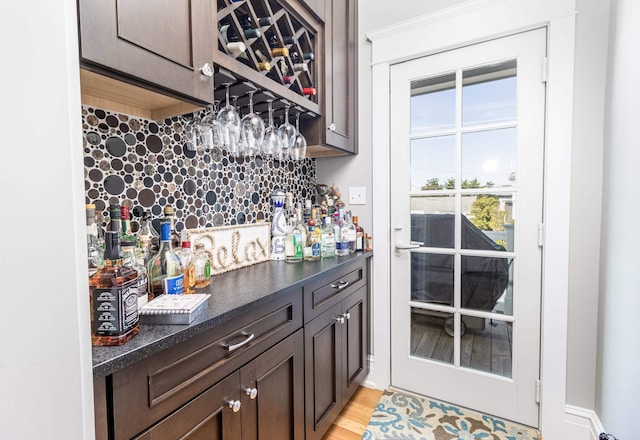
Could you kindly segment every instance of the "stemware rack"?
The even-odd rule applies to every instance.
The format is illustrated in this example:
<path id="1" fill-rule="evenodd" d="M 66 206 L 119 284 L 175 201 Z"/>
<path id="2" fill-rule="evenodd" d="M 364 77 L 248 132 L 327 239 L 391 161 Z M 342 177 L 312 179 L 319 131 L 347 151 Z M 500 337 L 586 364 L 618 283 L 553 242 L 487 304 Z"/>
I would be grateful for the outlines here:
<path id="1" fill-rule="evenodd" d="M 238 98 L 237 105 L 241 108 L 248 105 L 247 91 L 256 91 L 253 99 L 255 111 L 261 113 L 266 112 L 268 99 L 273 101 L 274 113 L 279 116 L 286 105 L 291 106 L 292 114 L 301 113 L 304 118 L 315 118 L 321 113 L 317 94 L 305 94 L 304 89 L 314 89 L 318 92 L 320 66 L 317 51 L 322 42 L 321 26 L 312 15 L 293 7 L 288 0 L 217 0 L 217 16 L 218 24 L 214 79 L 215 99 L 223 102 L 225 94 L 225 84 L 230 84 L 230 96 Z M 228 50 L 229 36 L 234 36 L 232 42 L 244 44 L 245 51 Z M 244 31 L 249 23 L 254 32 L 248 37 Z"/>

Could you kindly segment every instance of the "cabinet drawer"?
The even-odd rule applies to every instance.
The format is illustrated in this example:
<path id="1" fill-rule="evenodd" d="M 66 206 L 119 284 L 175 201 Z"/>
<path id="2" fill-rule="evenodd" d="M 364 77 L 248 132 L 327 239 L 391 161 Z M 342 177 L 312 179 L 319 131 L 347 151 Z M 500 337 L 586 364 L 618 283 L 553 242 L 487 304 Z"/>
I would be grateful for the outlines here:
<path id="1" fill-rule="evenodd" d="M 357 289 L 367 284 L 367 270 L 365 261 L 359 261 L 352 264 L 341 266 L 329 272 L 320 278 L 309 283 L 303 287 L 304 307 L 304 322 L 307 323 L 342 300 Z"/>
<path id="2" fill-rule="evenodd" d="M 112 376 L 114 429 L 116 439 L 130 438 L 175 410 L 241 366 L 269 348 L 302 326 L 302 303 L 299 289 L 254 309 L 184 342 L 117 372 Z"/>

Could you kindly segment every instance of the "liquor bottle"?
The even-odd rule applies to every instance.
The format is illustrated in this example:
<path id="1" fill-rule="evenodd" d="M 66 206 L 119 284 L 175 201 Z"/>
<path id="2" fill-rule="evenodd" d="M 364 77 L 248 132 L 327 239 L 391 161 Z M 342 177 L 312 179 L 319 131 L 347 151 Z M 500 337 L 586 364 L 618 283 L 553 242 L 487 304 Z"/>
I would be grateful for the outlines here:
<path id="1" fill-rule="evenodd" d="M 316 261 L 320 260 L 321 256 L 322 236 L 322 232 L 320 227 L 316 225 L 315 212 L 313 208 L 311 217 L 308 222 L 307 225 L 308 228 L 307 235 L 306 245 L 304 253 L 304 259 L 307 261 Z"/>
<path id="2" fill-rule="evenodd" d="M 345 256 L 349 254 L 348 231 L 348 227 L 344 219 L 344 213 L 341 208 L 335 217 L 337 217 L 334 228 L 336 236 L 335 238 L 336 246 L 336 256 Z"/>
<path id="3" fill-rule="evenodd" d="M 306 199 L 308 200 L 305 200 L 305 207 L 303 213 L 303 220 L 304 224 L 308 225 L 308 223 L 311 217 L 312 209 L 312 203 L 310 199 Z"/>
<path id="4" fill-rule="evenodd" d="M 144 265 L 143 262 L 138 260 L 138 255 L 136 252 L 136 242 L 131 240 L 123 240 L 121 242 L 123 265 L 134 269 L 137 273 L 136 293 L 138 300 L 138 308 L 140 308 L 147 304 L 149 299 L 148 288 L 148 278 L 147 269 Z"/>
<path id="5" fill-rule="evenodd" d="M 91 307 L 92 346 L 103 346 L 122 345 L 138 333 L 139 329 L 139 323 L 137 292 L 137 273 L 135 269 L 123 265 L 120 246 L 120 234 L 116 231 L 107 231 L 106 236 L 104 258 L 104 266 L 89 279 Z"/>
<path id="6" fill-rule="evenodd" d="M 301 222 L 297 222 L 296 216 L 292 216 L 290 219 L 290 226 L 285 241 L 285 249 L 286 261 L 293 263 L 301 262 L 303 259 L 303 239 L 304 231 Z"/>
<path id="7" fill-rule="evenodd" d="M 161 235 L 160 248 L 157 254 L 150 258 L 148 265 L 148 272 L 150 288 L 151 293 L 154 298 L 166 293 L 171 294 L 182 294 L 184 286 L 184 275 L 181 262 L 179 257 L 173 249 L 171 241 L 171 226 L 169 221 L 165 219 L 161 224 Z"/>
<path id="8" fill-rule="evenodd" d="M 195 282 L 196 278 L 195 273 L 195 263 L 190 241 L 184 237 L 181 244 L 181 252 L 179 253 L 184 275 L 184 282 L 183 293 L 190 294 L 195 292 Z"/>
<path id="9" fill-rule="evenodd" d="M 357 239 L 357 230 L 355 226 L 352 221 L 352 214 L 349 210 L 346 215 L 347 235 L 348 243 L 348 247 L 349 253 L 355 253 L 357 245 L 356 243 Z"/>
<path id="10" fill-rule="evenodd" d="M 110 222 L 108 226 L 108 231 L 117 232 L 121 238 L 122 233 L 121 214 L 121 209 L 119 205 L 111 204 L 109 210 Z"/>
<path id="11" fill-rule="evenodd" d="M 94 274 L 98 268 L 102 266 L 103 263 L 104 241 L 100 239 L 97 225 L 95 219 L 95 204 L 86 204 L 86 216 L 87 238 L 88 267 L 90 271 L 90 274 Z"/>
<path id="12" fill-rule="evenodd" d="M 172 246 L 175 250 L 179 249 L 181 241 L 180 237 L 175 228 L 175 211 L 173 207 L 169 206 L 165 206 L 163 210 L 165 220 L 168 220 L 170 223 L 170 237 Z"/>
<path id="13" fill-rule="evenodd" d="M 159 235 L 155 228 L 151 225 L 151 213 L 148 211 L 143 211 L 139 229 L 136 234 L 136 236 L 142 248 L 146 248 L 147 256 L 148 260 L 149 254 L 157 252 L 159 245 Z"/>
<path id="14" fill-rule="evenodd" d="M 330 258 L 336 256 L 336 247 L 334 227 L 333 226 L 330 217 L 326 217 L 324 225 L 321 231 L 321 258 Z"/>
<path id="15" fill-rule="evenodd" d="M 121 240 L 124 241 L 132 241 L 136 242 L 137 240 L 131 231 L 130 215 L 129 208 L 125 205 L 120 206 L 121 214 L 121 227 L 122 225 Z"/>
<path id="16" fill-rule="evenodd" d="M 284 207 L 285 193 L 280 190 L 274 190 L 272 196 L 274 207 L 274 211 L 271 232 L 271 260 L 285 260 L 285 238 L 287 231 L 287 223 L 284 211 Z"/>
<path id="17" fill-rule="evenodd" d="M 197 243 L 195 247 L 196 249 L 194 259 L 195 281 L 195 288 L 203 288 L 209 286 L 211 281 L 211 265 L 210 260 L 208 256 L 205 252 L 203 243 Z"/>
<path id="18" fill-rule="evenodd" d="M 364 236 L 364 232 L 363 228 L 359 225 L 358 220 L 358 216 L 353 216 L 353 222 L 356 229 L 356 251 L 360 251 L 365 249 Z"/>

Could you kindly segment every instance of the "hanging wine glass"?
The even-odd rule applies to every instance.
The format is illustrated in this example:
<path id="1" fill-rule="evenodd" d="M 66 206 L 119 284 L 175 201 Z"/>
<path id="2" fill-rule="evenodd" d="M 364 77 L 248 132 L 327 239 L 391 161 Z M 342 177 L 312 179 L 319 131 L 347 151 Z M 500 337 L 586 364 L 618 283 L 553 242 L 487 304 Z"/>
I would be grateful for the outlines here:
<path id="1" fill-rule="evenodd" d="M 209 106 L 209 113 L 202 118 L 199 125 L 199 132 L 200 145 L 207 151 L 220 147 L 220 125 L 216 118 L 216 108 L 213 106 Z"/>
<path id="2" fill-rule="evenodd" d="M 268 104 L 268 124 L 264 132 L 263 141 L 261 151 L 263 155 L 268 156 L 272 156 L 279 157 L 281 153 L 281 144 L 280 139 L 277 132 L 277 128 L 274 126 L 273 117 L 273 113 L 272 100 L 267 100 Z"/>
<path id="3" fill-rule="evenodd" d="M 264 121 L 258 115 L 253 112 L 253 99 L 254 91 L 248 91 L 249 99 L 249 113 L 242 118 L 241 123 L 241 137 L 244 141 L 245 147 L 245 155 L 252 157 L 260 153 L 262 143 L 264 139 L 264 129 L 265 131 Z"/>
<path id="4" fill-rule="evenodd" d="M 229 96 L 229 83 L 225 84 L 226 90 L 226 105 L 218 112 L 217 119 L 221 136 L 222 147 L 227 150 L 228 154 L 234 156 L 238 154 L 240 142 L 240 124 L 241 120 L 239 115 L 233 106 L 230 105 Z"/>
<path id="5" fill-rule="evenodd" d="M 280 138 L 282 146 L 282 159 L 286 159 L 288 158 L 295 139 L 296 131 L 294 126 L 289 123 L 289 110 L 290 106 L 285 106 L 285 114 L 283 123 L 278 129 L 278 134 Z"/>
<path id="6" fill-rule="evenodd" d="M 184 127 L 183 137 L 185 150 L 196 151 L 198 145 L 200 140 L 200 125 L 195 113 L 193 113 L 191 118 L 186 120 Z"/>
<path id="7" fill-rule="evenodd" d="M 307 143 L 306 139 L 300 131 L 299 127 L 300 111 L 296 116 L 296 131 L 297 133 L 294 139 L 294 142 L 291 151 L 291 159 L 299 161 L 304 159 L 306 155 Z"/>

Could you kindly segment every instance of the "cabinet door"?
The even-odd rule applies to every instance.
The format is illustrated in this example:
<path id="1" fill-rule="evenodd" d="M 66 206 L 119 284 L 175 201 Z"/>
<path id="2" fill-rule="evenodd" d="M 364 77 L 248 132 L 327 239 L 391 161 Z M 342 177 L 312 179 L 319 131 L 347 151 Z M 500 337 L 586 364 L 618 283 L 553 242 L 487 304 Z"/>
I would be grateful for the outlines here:
<path id="1" fill-rule="evenodd" d="M 303 330 L 301 329 L 261 355 L 241 369 L 243 440 L 304 440 L 304 371 Z"/>
<path id="2" fill-rule="evenodd" d="M 343 352 L 343 361 L 342 365 L 343 373 L 343 396 L 344 402 L 348 401 L 368 373 L 368 362 L 367 358 L 368 338 L 368 312 L 367 287 L 362 287 L 343 301 L 343 312 L 346 316 L 344 327 Z"/>
<path id="3" fill-rule="evenodd" d="M 341 304 L 337 304 L 309 323 L 305 325 L 305 412 L 305 427 L 307 440 L 320 440 L 342 408 L 341 381 L 342 352 L 341 344 L 344 325 L 339 322 L 341 314 Z"/>
<path id="4" fill-rule="evenodd" d="M 357 6 L 357 0 L 326 0 L 325 43 L 326 51 L 324 59 L 325 67 L 324 97 L 325 101 L 325 120 L 326 144 L 353 153 L 357 153 L 356 138 L 357 96 L 357 70 L 356 66 L 357 22 L 356 10 Z"/>
<path id="5" fill-rule="evenodd" d="M 173 440 L 178 439 L 193 440 L 241 439 L 241 411 L 234 412 L 230 406 L 230 402 L 236 401 L 240 398 L 239 381 L 239 373 L 235 372 L 180 409 L 137 437 L 136 440 Z"/>
<path id="6" fill-rule="evenodd" d="M 215 14 L 210 0 L 79 0 L 79 11 L 81 57 L 83 66 L 123 79 L 158 88 L 175 94 L 209 102 L 213 99 L 213 79 L 200 74 L 200 68 L 207 62 L 211 62 L 213 54 L 213 34 Z"/>

